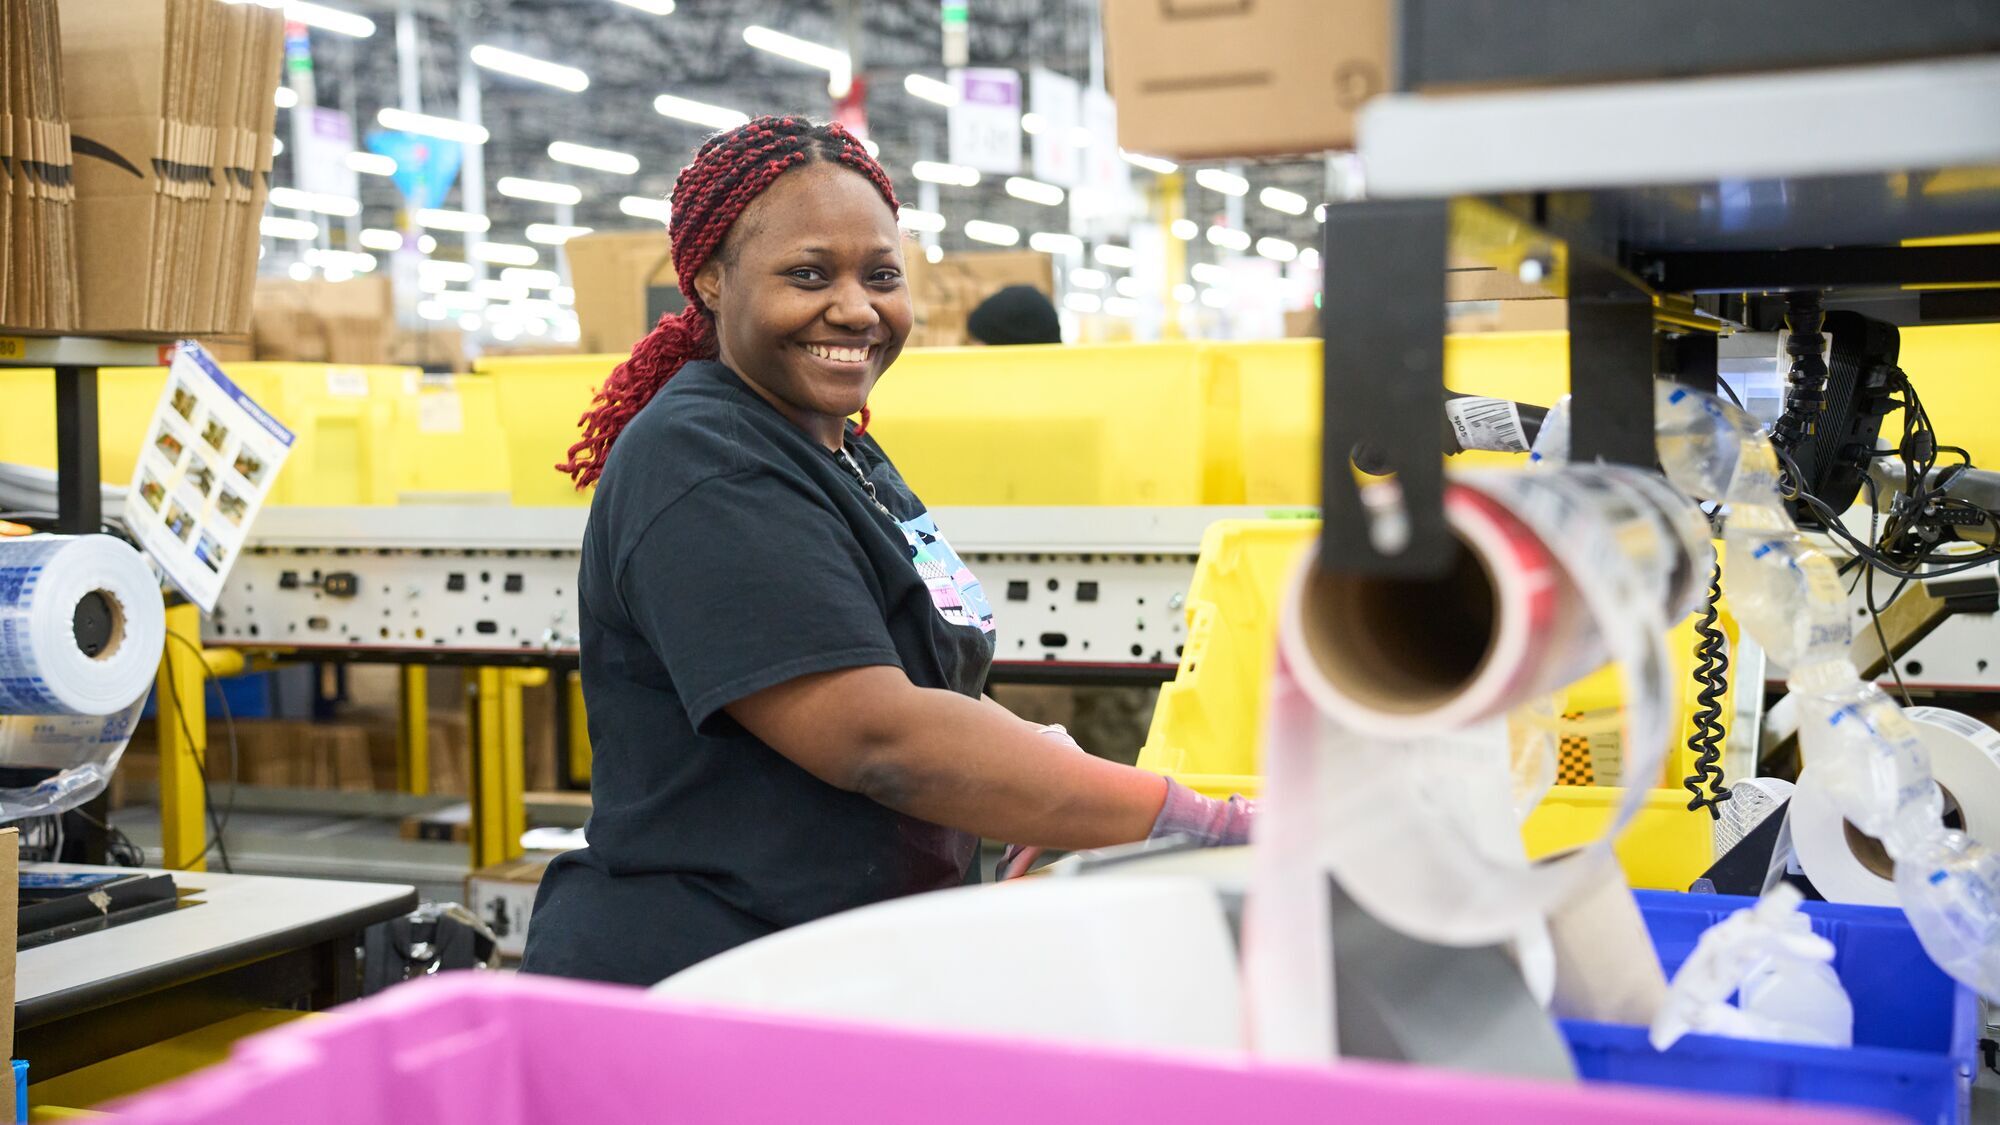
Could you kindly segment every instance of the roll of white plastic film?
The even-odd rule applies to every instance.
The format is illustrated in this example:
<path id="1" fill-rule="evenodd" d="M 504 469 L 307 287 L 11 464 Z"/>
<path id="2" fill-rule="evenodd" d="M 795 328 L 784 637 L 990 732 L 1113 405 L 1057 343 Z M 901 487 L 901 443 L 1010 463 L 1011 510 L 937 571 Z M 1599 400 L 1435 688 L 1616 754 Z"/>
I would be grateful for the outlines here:
<path id="1" fill-rule="evenodd" d="M 1898 905 L 1895 864 L 1881 841 L 1864 833 L 1841 815 L 1832 794 L 1809 765 L 1802 775 L 1791 809 L 1791 834 L 1801 869 L 1829 901 L 1878 905 Z M 1958 713 L 1932 707 L 1917 707 L 1904 710 L 1930 758 L 1930 768 L 1942 805 L 1941 826 L 1955 827 L 1976 840 L 2000 839 L 2000 732 Z"/>
<path id="2" fill-rule="evenodd" d="M 1509 740 L 1506 715 L 1616 659 L 1625 677 L 1624 739 L 1634 779 L 1658 775 L 1672 734 L 1670 665 L 1664 646 L 1668 622 L 1686 611 L 1693 575 L 1707 570 L 1705 533 L 1688 531 L 1692 503 L 1630 470 L 1593 466 L 1530 474 L 1475 474 L 1455 478 L 1446 499 L 1446 521 L 1462 548 L 1450 573 L 1432 582 L 1322 573 L 1310 559 L 1299 572 L 1280 620 L 1280 647 L 1301 694 L 1324 721 L 1309 751 L 1323 758 L 1315 796 L 1323 860 L 1354 898 L 1382 921 L 1426 941 L 1465 945 L 1501 942 L 1540 918 L 1610 856 L 1609 842 L 1644 802 L 1646 785 L 1629 786 L 1610 833 L 1591 846 L 1533 865 L 1525 858 L 1519 817 L 1545 793 L 1553 772 L 1553 743 L 1545 728 L 1522 723 L 1523 741 Z M 1272 744 L 1266 758 L 1299 749 Z"/>
<path id="3" fill-rule="evenodd" d="M 1994 830 L 1965 821 L 1961 828 L 1947 825 L 1948 802 L 1964 800 L 1937 782 L 1938 753 L 1925 729 L 1940 726 L 1940 713 L 1907 714 L 1874 684 L 1862 681 L 1849 658 L 1851 619 L 1834 564 L 1800 534 L 1779 501 L 1777 459 L 1758 424 L 1740 409 L 1702 392 L 1661 383 L 1655 403 L 1660 462 L 1676 485 L 1692 495 L 1728 503 L 1724 582 L 1741 623 L 1790 674 L 1806 771 L 1808 814 L 1821 800 L 1852 829 L 1877 843 L 1893 870 L 1896 897 L 1930 956 L 1948 973 L 1993 1000 L 2000 1000 L 2000 856 L 1981 840 L 1995 840 Z M 1831 823 L 1821 815 L 1794 826 L 1816 834 Z M 1831 838 L 1816 837 L 1807 847 L 1832 852 Z"/>
<path id="4" fill-rule="evenodd" d="M 165 636 L 164 608 L 157 580 L 139 552 L 109 535 L 40 536 L 0 541 L 0 714 L 106 716 L 122 712 L 147 692 L 157 672 Z"/>
<path id="5" fill-rule="evenodd" d="M 1252 1022 L 1260 1051 L 1278 1057 L 1323 1058 L 1334 1053 L 1323 900 L 1327 874 L 1375 918 L 1421 940 L 1465 946 L 1501 943 L 1533 927 L 1613 864 L 1610 843 L 1645 803 L 1647 783 L 1630 785 L 1602 838 L 1557 857 L 1529 862 L 1520 823 L 1554 782 L 1556 711 L 1547 697 L 1612 660 L 1619 664 L 1626 701 L 1619 732 L 1632 779 L 1658 776 L 1673 733 L 1671 664 L 1665 646 L 1669 622 L 1687 613 L 1713 562 L 1706 526 L 1695 505 L 1656 477 L 1621 467 L 1587 466 L 1536 472 L 1455 475 L 1447 490 L 1444 516 L 1460 547 L 1447 573 L 1425 580 L 1322 572 L 1310 555 L 1296 573 L 1279 616 L 1279 650 L 1264 743 L 1265 791 L 1257 831 L 1256 876 L 1246 919 L 1246 970 Z"/>

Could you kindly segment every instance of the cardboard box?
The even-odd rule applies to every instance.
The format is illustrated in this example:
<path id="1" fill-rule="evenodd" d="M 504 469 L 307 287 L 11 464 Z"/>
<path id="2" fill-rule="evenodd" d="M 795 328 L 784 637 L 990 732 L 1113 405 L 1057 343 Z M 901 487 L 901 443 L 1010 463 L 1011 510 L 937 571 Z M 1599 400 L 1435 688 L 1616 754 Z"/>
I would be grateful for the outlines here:
<path id="1" fill-rule="evenodd" d="M 62 41 L 61 88 L 69 113 L 75 174 L 77 269 L 81 327 L 87 331 L 173 334 L 238 333 L 248 330 L 249 294 L 260 238 L 259 224 L 269 184 L 276 108 L 270 93 L 279 81 L 284 28 L 281 12 L 258 5 L 226 5 L 214 0 L 59 0 Z"/>
<path id="2" fill-rule="evenodd" d="M 395 334 L 393 298 L 390 279 L 384 274 L 369 274 L 338 282 L 267 277 L 256 279 L 252 332 L 256 357 L 262 361 L 320 363 L 351 365 L 385 365 L 391 362 L 391 342 Z"/>
<path id="3" fill-rule="evenodd" d="M 1567 302 L 1561 299 L 1544 298 L 1540 299 L 1456 302 L 1447 304 L 1447 326 L 1450 333 L 1533 331 L 1563 331 L 1567 329 Z"/>
<path id="4" fill-rule="evenodd" d="M 559 852 L 534 852 L 473 871 L 466 879 L 466 900 L 470 909 L 493 930 L 503 957 L 519 958 L 524 952 L 530 918 L 541 878 L 550 860 Z"/>
<path id="5" fill-rule="evenodd" d="M 602 232 L 571 239 L 564 246 L 576 295 L 576 307 L 580 330 L 579 348 L 583 354 L 627 354 L 663 314 L 679 311 L 686 306 L 672 267 L 670 246 L 664 229 L 657 226 L 642 230 Z"/>
<path id="6" fill-rule="evenodd" d="M 911 292 L 915 316 L 907 347 L 965 346 L 972 342 L 966 330 L 967 317 L 981 301 L 1009 285 L 1029 285 L 1054 298 L 1054 265 L 1051 256 L 1037 251 L 997 251 L 946 254 L 934 265 L 917 252 L 906 256 L 906 278 Z"/>
<path id="7" fill-rule="evenodd" d="M 1185 159 L 1243 155 L 1301 153 L 1353 148 L 1356 114 L 1368 98 L 1392 89 L 1392 0 L 1103 0 L 1108 85 L 1118 108 L 1118 144 L 1129 151 Z"/>
<path id="8" fill-rule="evenodd" d="M 18 879 L 19 833 L 17 828 L 0 829 L 0 1065 L 0 1101 L 11 1115 L 16 1100 L 12 1067 L 16 984 L 16 953 L 18 917 Z"/>
<path id="9" fill-rule="evenodd" d="M 1499 269 L 1480 259 L 1462 255 L 1454 255 L 1448 260 L 1446 278 L 1446 300 L 1450 302 L 1471 301 L 1504 301 L 1544 299 L 1555 295 L 1541 284 L 1524 281 L 1513 271 Z"/>

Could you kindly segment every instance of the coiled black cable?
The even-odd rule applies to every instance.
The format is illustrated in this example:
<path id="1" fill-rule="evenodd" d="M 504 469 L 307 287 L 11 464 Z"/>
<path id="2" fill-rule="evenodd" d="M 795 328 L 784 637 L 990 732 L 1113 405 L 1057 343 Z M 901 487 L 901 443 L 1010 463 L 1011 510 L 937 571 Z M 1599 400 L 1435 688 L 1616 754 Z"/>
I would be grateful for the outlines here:
<path id="1" fill-rule="evenodd" d="M 1721 700 L 1727 691 L 1729 662 L 1724 631 L 1717 627 L 1720 590 L 1720 567 L 1718 561 L 1712 570 L 1711 581 L 1696 630 L 1699 640 L 1695 648 L 1696 664 L 1693 675 L 1701 687 L 1697 695 L 1697 707 L 1692 716 L 1695 727 L 1687 746 L 1697 755 L 1693 774 L 1684 779 L 1683 785 L 1692 795 L 1687 807 L 1691 811 L 1706 807 L 1714 820 L 1720 818 L 1719 804 L 1731 798 L 1720 767 L 1726 730 L 1721 720 Z"/>

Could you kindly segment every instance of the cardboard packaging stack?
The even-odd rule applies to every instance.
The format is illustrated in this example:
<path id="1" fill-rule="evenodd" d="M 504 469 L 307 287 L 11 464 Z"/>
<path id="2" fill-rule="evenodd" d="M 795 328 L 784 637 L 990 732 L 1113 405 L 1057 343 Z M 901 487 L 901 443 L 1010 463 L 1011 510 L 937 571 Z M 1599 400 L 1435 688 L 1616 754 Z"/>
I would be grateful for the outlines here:
<path id="1" fill-rule="evenodd" d="M 972 342 L 966 328 L 967 317 L 980 302 L 1009 285 L 1029 285 L 1054 299 L 1054 263 L 1050 255 L 1035 251 L 1000 251 L 947 254 L 933 265 L 912 247 L 906 255 L 906 275 L 916 314 L 907 347 L 965 346 Z"/>
<path id="2" fill-rule="evenodd" d="M 0 326 L 64 332 L 77 327 L 79 303 L 75 282 L 74 185 L 71 163 L 71 146 L 60 73 L 62 57 L 61 33 L 55 0 L 0 0 L 0 120 Z"/>
<path id="3" fill-rule="evenodd" d="M 77 280 L 81 295 L 80 330 L 92 333 L 206 334 L 247 332 L 264 205 L 271 173 L 276 109 L 273 96 L 281 75 L 284 25 L 281 11 L 256 4 L 225 4 L 220 0 L 58 0 L 62 40 L 60 86 L 66 99 L 75 161 Z"/>

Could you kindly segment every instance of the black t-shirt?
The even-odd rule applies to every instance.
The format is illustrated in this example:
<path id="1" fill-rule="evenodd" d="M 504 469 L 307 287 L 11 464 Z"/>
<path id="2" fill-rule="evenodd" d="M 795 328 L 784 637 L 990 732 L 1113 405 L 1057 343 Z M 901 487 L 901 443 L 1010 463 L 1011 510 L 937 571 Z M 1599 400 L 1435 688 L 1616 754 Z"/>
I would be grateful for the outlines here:
<path id="1" fill-rule="evenodd" d="M 812 673 L 868 665 L 899 665 L 915 685 L 977 696 L 993 657 L 992 612 L 980 587 L 873 439 L 848 437 L 847 448 L 875 489 L 874 501 L 845 462 L 784 418 L 721 363 L 704 360 L 686 365 L 621 434 L 597 487 L 584 540 L 579 580 L 582 676 L 594 757 L 588 845 L 549 864 L 538 897 L 523 965 L 526 970 L 647 985 L 744 941 L 845 909 L 962 882 L 978 843 L 972 835 L 908 817 L 816 779 L 733 721 L 724 708 L 762 689 Z"/>

